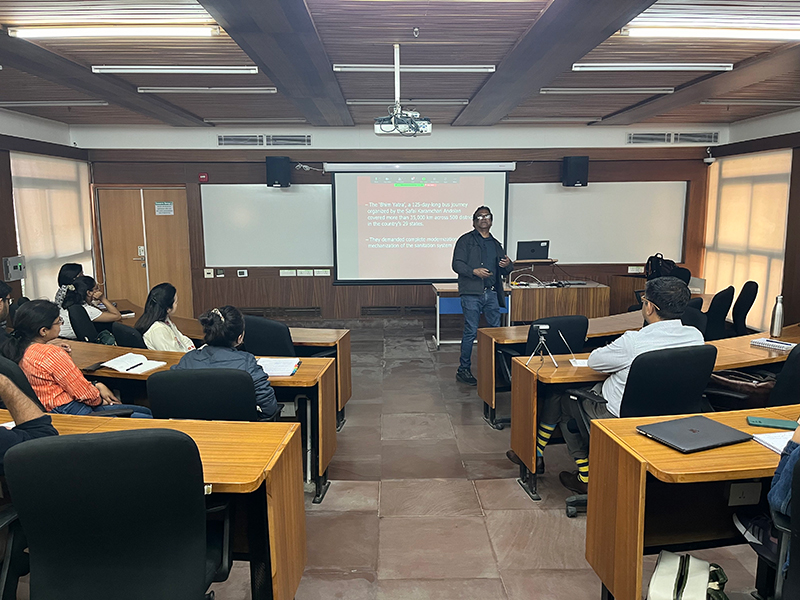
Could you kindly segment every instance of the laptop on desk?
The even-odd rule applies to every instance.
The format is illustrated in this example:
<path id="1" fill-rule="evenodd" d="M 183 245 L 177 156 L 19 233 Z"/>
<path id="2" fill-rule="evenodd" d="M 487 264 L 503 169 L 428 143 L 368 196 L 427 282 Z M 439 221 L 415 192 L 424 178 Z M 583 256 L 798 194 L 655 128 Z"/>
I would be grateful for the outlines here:
<path id="1" fill-rule="evenodd" d="M 753 436 L 703 416 L 694 416 L 647 425 L 636 426 L 637 432 L 668 446 L 683 453 L 690 453 L 748 441 Z"/>
<path id="2" fill-rule="evenodd" d="M 549 258 L 549 240 L 544 240 L 540 241 L 518 241 L 516 261 L 535 260 L 545 260 Z"/>

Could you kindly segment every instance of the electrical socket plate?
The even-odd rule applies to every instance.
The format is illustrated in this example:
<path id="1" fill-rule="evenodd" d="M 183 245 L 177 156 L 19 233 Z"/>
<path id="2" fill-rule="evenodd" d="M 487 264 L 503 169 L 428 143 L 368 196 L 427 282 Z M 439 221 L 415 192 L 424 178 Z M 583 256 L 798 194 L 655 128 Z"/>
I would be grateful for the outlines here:
<path id="1" fill-rule="evenodd" d="M 205 268 L 204 271 L 204 278 L 214 278 L 214 270 L 209 268 Z"/>
<path id="2" fill-rule="evenodd" d="M 279 273 L 281 277 L 292 277 L 297 276 L 297 274 L 296 270 L 292 269 L 281 269 Z"/>
<path id="3" fill-rule="evenodd" d="M 315 274 L 314 273 L 313 269 L 298 269 L 297 271 L 297 275 L 303 277 L 311 277 Z"/>
<path id="4" fill-rule="evenodd" d="M 224 278 L 225 275 L 224 270 L 225 269 L 216 269 L 216 277 L 219 278 Z"/>
<path id="5" fill-rule="evenodd" d="M 314 269 L 314 276 L 330 276 L 330 269 Z"/>
<path id="6" fill-rule="evenodd" d="M 248 275 L 248 270 L 244 269 L 241 269 L 237 270 L 237 276 L 240 277 L 247 277 Z"/>
<path id="7" fill-rule="evenodd" d="M 738 482 L 730 484 L 728 506 L 742 506 L 757 505 L 760 500 L 762 488 L 762 483 L 757 481 L 755 482 Z"/>
<path id="8" fill-rule="evenodd" d="M 640 274 L 644 273 L 644 267 L 642 266 L 629 266 L 628 269 L 628 274 Z"/>

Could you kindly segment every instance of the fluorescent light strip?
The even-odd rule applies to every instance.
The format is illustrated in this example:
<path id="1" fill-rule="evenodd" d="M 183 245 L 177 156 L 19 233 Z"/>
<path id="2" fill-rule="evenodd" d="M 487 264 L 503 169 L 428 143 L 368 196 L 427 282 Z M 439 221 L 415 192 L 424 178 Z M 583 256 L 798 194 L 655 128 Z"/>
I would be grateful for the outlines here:
<path id="1" fill-rule="evenodd" d="M 151 65 L 93 65 L 91 68 L 93 73 L 139 74 L 258 74 L 258 66 L 173 66 Z"/>
<path id="2" fill-rule="evenodd" d="M 495 72 L 496 67 L 493 65 L 400 65 L 400 72 L 430 73 L 490 73 Z M 394 72 L 394 65 L 361 64 L 333 64 L 333 70 L 337 72 Z"/>
<path id="3" fill-rule="evenodd" d="M 402 99 L 400 104 L 431 105 L 469 105 L 469 99 Z M 388 106 L 393 105 L 395 101 L 392 99 L 354 99 L 345 101 L 347 105 L 356 106 Z"/>
<path id="4" fill-rule="evenodd" d="M 572 67 L 572 71 L 577 72 L 608 72 L 641 71 L 653 72 L 662 71 L 729 71 L 733 70 L 733 63 L 574 63 Z"/>
<path id="5" fill-rule="evenodd" d="M 304 118 L 205 118 L 203 121 L 210 124 L 230 125 L 237 124 L 304 124 L 308 121 Z"/>
<path id="6" fill-rule="evenodd" d="M 576 117 L 506 117 L 501 119 L 501 123 L 576 123 L 600 122 L 603 118 L 599 116 L 591 117 L 583 117 L 580 116 Z"/>
<path id="7" fill-rule="evenodd" d="M 101 100 L 75 100 L 71 101 L 68 100 L 64 101 L 10 101 L 0 102 L 0 107 L 6 108 L 25 107 L 87 107 L 108 106 L 109 102 Z"/>
<path id="8" fill-rule="evenodd" d="M 515 171 L 517 162 L 473 163 L 459 163 L 454 163 L 327 163 L 323 163 L 324 172 L 354 172 L 358 173 L 365 172 L 478 172 L 501 171 Z"/>
<path id="9" fill-rule="evenodd" d="M 220 34 L 220 28 L 216 26 L 99 26 L 94 27 L 17 27 L 8 29 L 8 36 L 29 39 L 63 38 L 120 37 L 210 37 Z"/>
<path id="10" fill-rule="evenodd" d="M 622 34 L 631 37 L 656 38 L 735 39 L 761 40 L 794 41 L 800 40 L 800 29 L 753 29 L 713 28 L 667 27 L 630 27 L 622 30 Z"/>
<path id="11" fill-rule="evenodd" d="M 540 88 L 540 94 L 580 95 L 587 94 L 606 94 L 610 95 L 629 94 L 647 95 L 666 94 L 670 94 L 674 93 L 674 88 L 670 87 L 645 87 L 637 88 L 633 87 L 627 88 L 623 87 L 615 88 L 579 88 Z"/>
<path id="12" fill-rule="evenodd" d="M 699 102 L 702 105 L 743 106 L 786 106 L 784 107 L 800 106 L 800 100 L 780 100 L 738 99 L 711 99 Z"/>
<path id="13" fill-rule="evenodd" d="M 138 93 L 159 94 L 273 94 L 277 93 L 277 88 L 273 87 L 137 87 Z"/>

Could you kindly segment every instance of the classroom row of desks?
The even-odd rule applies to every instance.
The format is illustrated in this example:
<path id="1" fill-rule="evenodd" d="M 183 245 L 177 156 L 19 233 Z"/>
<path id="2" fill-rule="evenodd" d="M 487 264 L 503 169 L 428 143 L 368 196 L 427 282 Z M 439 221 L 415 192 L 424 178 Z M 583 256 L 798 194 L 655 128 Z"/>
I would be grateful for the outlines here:
<path id="1" fill-rule="evenodd" d="M 306 537 L 302 469 L 303 453 L 299 424 L 114 418 L 52 414 L 51 418 L 60 435 L 66 435 L 157 428 L 177 430 L 189 435 L 197 444 L 202 462 L 204 481 L 211 494 L 226 494 L 232 503 L 233 515 L 232 547 L 235 559 L 249 561 L 251 578 L 251 597 L 255 600 L 291 600 L 294 596 L 306 565 Z M 8 411 L 0 410 L 0 418 L 4 423 L 12 420 Z"/>

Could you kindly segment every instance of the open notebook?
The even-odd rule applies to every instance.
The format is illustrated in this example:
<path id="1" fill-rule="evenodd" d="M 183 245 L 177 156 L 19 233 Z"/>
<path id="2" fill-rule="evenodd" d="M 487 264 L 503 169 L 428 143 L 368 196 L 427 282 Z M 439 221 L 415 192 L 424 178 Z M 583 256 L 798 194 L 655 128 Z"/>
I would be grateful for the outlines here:
<path id="1" fill-rule="evenodd" d="M 166 362 L 149 360 L 143 355 L 132 353 L 128 353 L 102 363 L 102 366 L 115 370 L 122 373 L 142 374 L 166 365 Z"/>

